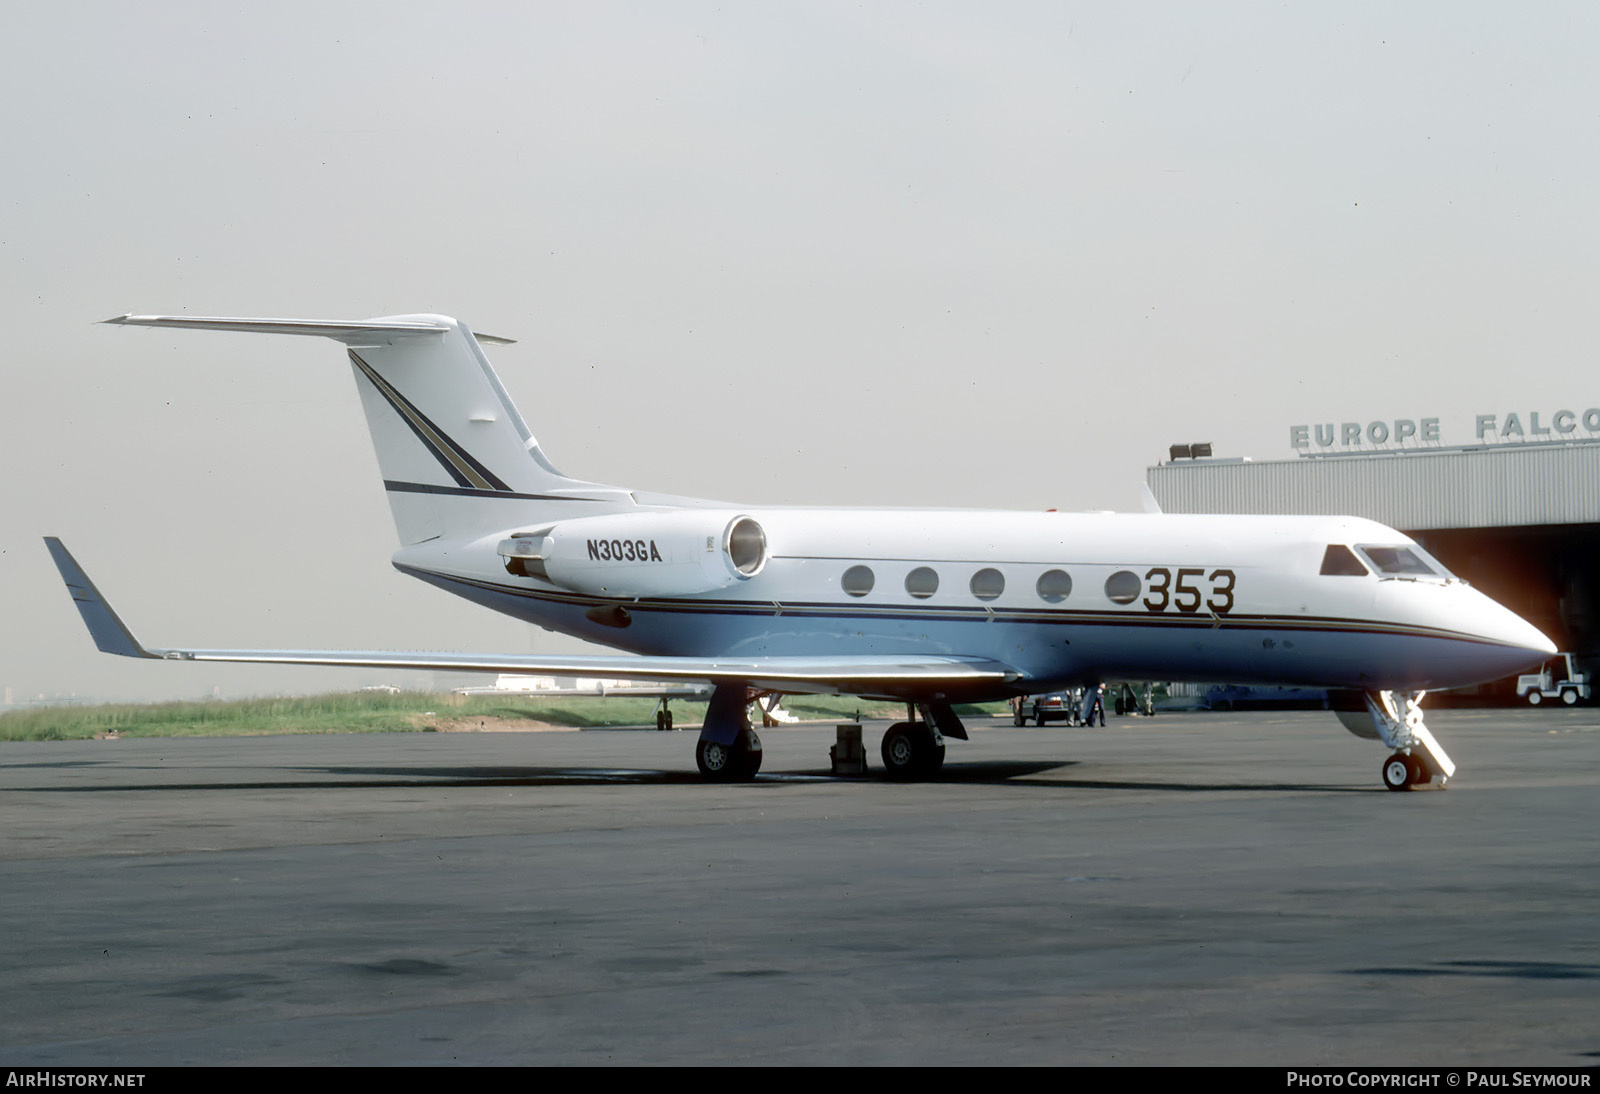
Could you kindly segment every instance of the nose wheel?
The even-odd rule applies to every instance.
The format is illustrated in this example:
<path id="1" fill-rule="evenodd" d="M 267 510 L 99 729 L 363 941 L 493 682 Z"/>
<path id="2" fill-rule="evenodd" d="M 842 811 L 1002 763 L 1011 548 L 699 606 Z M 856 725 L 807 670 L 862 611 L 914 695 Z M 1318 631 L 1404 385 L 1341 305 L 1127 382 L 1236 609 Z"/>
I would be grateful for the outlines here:
<path id="1" fill-rule="evenodd" d="M 1390 791 L 1403 791 L 1413 786 L 1426 785 L 1433 780 L 1433 772 L 1420 757 L 1404 752 L 1396 752 L 1384 761 L 1381 773 L 1384 784 Z"/>

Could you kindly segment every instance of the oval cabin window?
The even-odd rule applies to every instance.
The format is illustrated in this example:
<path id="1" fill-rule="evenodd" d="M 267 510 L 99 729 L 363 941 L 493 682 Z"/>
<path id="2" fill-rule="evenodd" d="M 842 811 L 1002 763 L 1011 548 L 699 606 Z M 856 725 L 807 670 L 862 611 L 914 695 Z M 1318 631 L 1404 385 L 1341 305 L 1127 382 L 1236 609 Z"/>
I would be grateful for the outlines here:
<path id="1" fill-rule="evenodd" d="M 841 587 L 846 594 L 855 597 L 863 597 L 871 592 L 875 583 L 875 578 L 872 570 L 864 565 L 855 565 L 846 570 L 841 579 Z"/>
<path id="2" fill-rule="evenodd" d="M 914 569 L 908 574 L 905 580 L 906 591 L 914 598 L 923 599 L 929 598 L 937 592 L 939 585 L 938 573 L 930 567 L 922 566 Z"/>
<path id="3" fill-rule="evenodd" d="M 1052 569 L 1041 575 L 1035 588 L 1040 598 L 1051 603 L 1061 602 L 1071 594 L 1072 582 L 1070 575 L 1060 569 Z"/>
<path id="4" fill-rule="evenodd" d="M 1105 583 L 1106 597 L 1115 603 L 1122 604 L 1130 603 L 1140 595 L 1142 584 L 1140 578 L 1133 572 L 1124 570 L 1112 574 Z"/>
<path id="5" fill-rule="evenodd" d="M 985 568 L 974 574 L 970 583 L 970 590 L 976 598 L 986 601 L 996 599 L 1003 593 L 1005 585 L 1004 577 L 999 570 L 992 568 Z"/>

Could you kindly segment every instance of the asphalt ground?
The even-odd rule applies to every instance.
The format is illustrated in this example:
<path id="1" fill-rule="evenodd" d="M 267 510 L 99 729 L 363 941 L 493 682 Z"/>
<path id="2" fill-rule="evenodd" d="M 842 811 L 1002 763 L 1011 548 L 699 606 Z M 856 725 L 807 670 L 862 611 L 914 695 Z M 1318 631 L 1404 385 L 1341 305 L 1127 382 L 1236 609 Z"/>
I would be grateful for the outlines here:
<path id="1" fill-rule="evenodd" d="M 1389 793 L 1378 779 L 1383 747 L 1348 735 L 1324 712 L 1112 717 L 1103 731 L 975 722 L 971 743 L 952 742 L 941 779 L 916 785 L 827 777 L 831 725 L 766 730 L 764 773 L 751 785 L 704 785 L 694 773 L 693 732 L 615 731 L 317 736 L 0 744 L 0 1066 L 230 1064 L 958 1064 L 1579 1065 L 1600 1062 L 1600 709 L 1435 711 L 1428 722 L 1461 767 L 1448 789 Z M 866 728 L 874 771 L 882 722 Z"/>

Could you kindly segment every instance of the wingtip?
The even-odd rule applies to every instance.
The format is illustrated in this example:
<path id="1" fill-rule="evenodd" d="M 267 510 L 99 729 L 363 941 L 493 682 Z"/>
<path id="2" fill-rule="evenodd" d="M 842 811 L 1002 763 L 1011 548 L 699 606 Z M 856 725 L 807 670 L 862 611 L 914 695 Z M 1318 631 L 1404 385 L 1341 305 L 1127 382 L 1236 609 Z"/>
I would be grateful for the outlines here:
<path id="1" fill-rule="evenodd" d="M 75 605 L 97 648 L 103 652 L 123 656 L 146 658 L 157 656 L 142 645 L 122 621 L 58 537 L 46 536 L 45 543 Z"/>

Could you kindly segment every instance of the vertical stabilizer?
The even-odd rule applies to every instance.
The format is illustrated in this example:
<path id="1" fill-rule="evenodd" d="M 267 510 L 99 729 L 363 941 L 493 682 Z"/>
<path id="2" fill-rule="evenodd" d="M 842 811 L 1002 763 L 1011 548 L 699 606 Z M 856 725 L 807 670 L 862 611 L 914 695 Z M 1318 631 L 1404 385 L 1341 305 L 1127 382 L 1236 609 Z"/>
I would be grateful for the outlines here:
<path id="1" fill-rule="evenodd" d="M 398 532 L 406 545 L 476 527 L 486 528 L 516 517 L 514 510 L 463 504 L 464 499 L 494 502 L 597 498 L 609 490 L 564 476 L 549 463 L 504 389 L 471 330 L 454 320 L 438 316 L 406 316 L 373 322 L 429 322 L 447 328 L 437 335 L 348 343 L 348 353 Z"/>
<path id="2" fill-rule="evenodd" d="M 172 316 L 122 316 L 106 321 L 115 324 L 323 336 L 345 344 L 400 540 L 407 546 L 446 535 L 486 532 L 515 523 L 567 516 L 576 501 L 584 511 L 632 504 L 628 492 L 565 477 L 550 464 L 501 384 L 473 332 L 453 318 L 428 314 L 385 317 L 354 322 Z M 509 340 L 484 336 L 484 340 L 503 345 Z"/>

